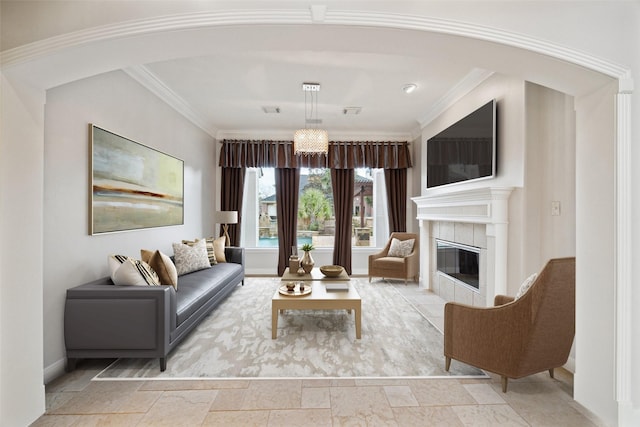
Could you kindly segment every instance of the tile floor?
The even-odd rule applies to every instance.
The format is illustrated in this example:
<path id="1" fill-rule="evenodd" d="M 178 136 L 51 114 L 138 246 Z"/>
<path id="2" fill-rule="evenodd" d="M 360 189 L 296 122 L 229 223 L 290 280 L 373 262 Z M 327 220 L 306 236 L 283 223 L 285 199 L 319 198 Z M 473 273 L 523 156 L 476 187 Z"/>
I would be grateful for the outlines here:
<path id="1" fill-rule="evenodd" d="M 509 382 L 509 392 L 501 393 L 499 377 L 493 375 L 487 379 L 423 379 L 409 378 L 387 379 L 263 379 L 237 380 L 91 381 L 93 377 L 108 364 L 109 360 L 82 361 L 76 370 L 55 380 L 46 386 L 47 411 L 32 426 L 380 426 L 602 426 L 596 418 L 572 399 L 572 375 L 563 369 L 557 370 L 555 380 L 544 373 Z M 397 287 L 416 307 L 438 327 L 442 328 L 444 301 L 434 294 L 421 289 L 417 285 L 398 282 Z"/>

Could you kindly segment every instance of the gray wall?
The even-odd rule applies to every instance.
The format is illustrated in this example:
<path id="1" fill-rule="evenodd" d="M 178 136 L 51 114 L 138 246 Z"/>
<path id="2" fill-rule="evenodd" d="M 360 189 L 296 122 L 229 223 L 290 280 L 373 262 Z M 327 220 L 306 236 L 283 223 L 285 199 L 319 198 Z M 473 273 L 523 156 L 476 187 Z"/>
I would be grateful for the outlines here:
<path id="1" fill-rule="evenodd" d="M 44 306 L 44 354 L 45 378 L 55 376 L 64 366 L 63 314 L 65 289 L 107 275 L 107 255 L 118 253 L 139 258 L 141 248 L 161 250 L 173 255 L 171 244 L 185 238 L 191 239 L 211 235 L 213 231 L 213 215 L 215 199 L 214 139 L 189 122 L 123 72 L 110 72 L 48 90 L 45 112 L 44 179 Z M 89 210 L 89 153 L 88 126 L 89 122 L 143 144 L 184 160 L 185 219 L 183 225 L 90 236 L 88 232 Z"/>

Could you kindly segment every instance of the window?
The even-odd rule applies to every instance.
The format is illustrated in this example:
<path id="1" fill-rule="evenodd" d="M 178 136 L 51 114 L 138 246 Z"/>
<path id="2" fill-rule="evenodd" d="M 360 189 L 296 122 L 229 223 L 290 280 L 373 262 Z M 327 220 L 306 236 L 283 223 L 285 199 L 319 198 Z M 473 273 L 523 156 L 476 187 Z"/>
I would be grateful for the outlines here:
<path id="1" fill-rule="evenodd" d="M 333 248 L 335 235 L 335 220 L 330 169 L 312 169 L 302 168 L 300 172 L 298 207 L 298 234 L 297 243 L 298 247 L 310 242 L 317 248 Z M 273 168 L 249 168 L 246 175 L 243 207 L 242 244 L 246 247 L 278 247 L 276 198 L 275 193 L 275 176 Z M 358 247 L 376 246 L 376 235 L 382 236 L 379 242 L 386 242 L 388 231 L 383 169 L 355 169 L 352 227 L 352 245 Z"/>

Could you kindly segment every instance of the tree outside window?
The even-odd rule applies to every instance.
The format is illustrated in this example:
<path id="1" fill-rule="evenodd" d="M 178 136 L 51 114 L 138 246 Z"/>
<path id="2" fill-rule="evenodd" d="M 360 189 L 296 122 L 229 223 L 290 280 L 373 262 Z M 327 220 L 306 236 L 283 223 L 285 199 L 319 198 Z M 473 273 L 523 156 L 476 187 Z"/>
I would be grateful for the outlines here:
<path id="1" fill-rule="evenodd" d="M 311 243 L 317 248 L 333 248 L 335 236 L 335 218 L 330 169 L 312 169 L 302 168 L 300 176 L 298 206 L 298 213 L 297 244 L 299 248 L 306 243 Z M 352 229 L 352 246 L 370 246 L 373 242 L 372 238 L 374 227 L 374 206 L 373 179 L 371 169 L 356 169 L 354 184 L 354 191 Z M 267 168 L 262 168 L 258 177 L 258 203 L 259 207 L 258 226 L 258 247 L 278 247 L 274 170 Z"/>

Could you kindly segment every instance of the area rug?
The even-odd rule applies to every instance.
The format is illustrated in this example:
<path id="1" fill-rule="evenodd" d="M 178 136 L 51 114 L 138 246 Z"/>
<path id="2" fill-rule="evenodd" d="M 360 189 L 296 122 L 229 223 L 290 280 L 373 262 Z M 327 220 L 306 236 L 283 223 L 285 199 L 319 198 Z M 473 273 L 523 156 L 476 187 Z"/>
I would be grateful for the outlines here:
<path id="1" fill-rule="evenodd" d="M 289 310 L 280 315 L 277 339 L 271 339 L 271 299 L 281 282 L 276 278 L 260 278 L 250 277 L 206 318 L 168 357 L 166 371 L 160 372 L 158 359 L 119 359 L 98 375 L 97 379 L 134 378 L 157 379 L 216 378 L 353 377 L 418 377 L 485 376 L 481 370 L 456 362 L 447 373 L 444 369 L 443 336 L 392 284 L 382 281 L 368 283 L 367 279 L 352 279 L 350 285 L 356 287 L 362 299 L 362 339 L 356 339 L 354 314 L 341 310 L 305 311 Z"/>

